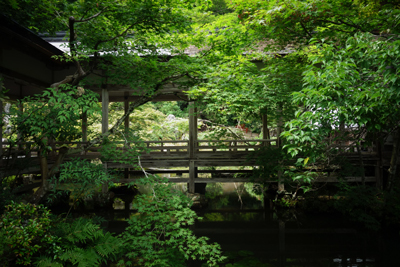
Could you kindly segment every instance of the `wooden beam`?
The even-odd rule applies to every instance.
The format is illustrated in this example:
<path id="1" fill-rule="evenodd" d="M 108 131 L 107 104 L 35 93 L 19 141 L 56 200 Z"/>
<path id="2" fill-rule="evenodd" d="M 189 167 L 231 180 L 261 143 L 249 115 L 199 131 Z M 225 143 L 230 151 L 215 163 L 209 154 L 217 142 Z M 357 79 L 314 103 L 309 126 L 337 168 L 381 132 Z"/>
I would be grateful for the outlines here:
<path id="1" fill-rule="evenodd" d="M 86 112 L 82 112 L 82 142 L 87 142 L 87 112 L 85 111 Z"/>
<path id="2" fill-rule="evenodd" d="M 190 160 L 189 163 L 189 179 L 188 184 L 189 182 L 188 191 L 190 193 L 195 193 L 195 179 L 196 173 L 195 164 L 194 160 Z"/>
<path id="3" fill-rule="evenodd" d="M 195 193 L 195 184 L 196 172 L 197 168 L 195 164 L 194 158 L 195 158 L 197 143 L 197 110 L 193 101 L 192 100 L 189 104 L 189 146 L 188 144 L 189 156 L 190 160 L 189 161 L 189 179 L 188 192 L 191 193 Z"/>
<path id="4" fill-rule="evenodd" d="M 103 134 L 107 132 L 108 130 L 108 122 L 109 104 L 109 93 L 107 89 L 106 88 L 102 88 L 102 132 Z M 102 188 L 102 193 L 104 194 L 108 192 L 108 187 L 107 183 L 103 183 Z M 107 173 L 108 166 L 106 161 L 103 165 Z"/>
<path id="5" fill-rule="evenodd" d="M 194 158 L 197 145 L 197 110 L 193 101 L 189 102 L 189 156 L 191 159 Z"/>
<path id="6" fill-rule="evenodd" d="M 279 117 L 278 116 L 277 131 L 277 147 L 282 147 L 282 141 L 280 136 L 282 132 L 283 128 L 283 104 L 281 103 L 279 103 L 277 112 Z M 284 183 L 282 177 L 283 172 L 284 171 L 280 170 L 278 172 L 278 190 L 279 192 L 283 192 L 285 190 L 284 185 Z M 282 165 L 282 163 L 279 164 Z"/>
<path id="7" fill-rule="evenodd" d="M 102 100 L 103 98 L 102 107 L 102 133 L 106 133 L 108 130 L 108 126 L 109 100 L 109 93 L 106 88 L 103 88 L 102 91 Z"/>

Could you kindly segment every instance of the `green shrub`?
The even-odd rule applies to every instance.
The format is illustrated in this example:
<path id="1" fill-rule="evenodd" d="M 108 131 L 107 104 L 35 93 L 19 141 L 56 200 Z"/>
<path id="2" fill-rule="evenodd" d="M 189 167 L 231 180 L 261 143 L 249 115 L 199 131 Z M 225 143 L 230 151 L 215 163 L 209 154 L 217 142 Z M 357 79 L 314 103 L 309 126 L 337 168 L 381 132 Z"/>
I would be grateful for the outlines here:
<path id="1" fill-rule="evenodd" d="M 138 210 L 139 215 L 133 216 L 129 219 L 129 226 L 122 235 L 124 242 L 124 258 L 119 262 L 119 266 L 158 266 L 166 267 L 171 266 L 175 267 L 182 266 L 186 266 L 186 261 L 190 259 L 207 261 L 207 266 L 215 266 L 224 259 L 218 244 L 208 244 L 208 237 L 196 237 L 189 228 L 198 218 L 195 212 L 190 209 L 191 203 L 190 199 L 181 192 L 173 189 L 168 180 L 152 176 L 145 179 L 141 179 L 138 183 L 142 185 L 147 185 L 152 189 L 151 193 L 137 196 L 134 201 L 134 208 Z"/>
<path id="2" fill-rule="evenodd" d="M 2 216 L 0 222 L 0 237 L 2 241 L 0 244 L 0 257 L 7 260 L 2 263 L 6 265 L 30 265 L 34 257 L 47 250 L 54 251 L 58 249 L 56 242 L 59 239 L 50 233 L 51 224 L 50 213 L 46 208 L 40 205 L 38 206 L 30 204 L 16 203 L 13 202 L 7 206 L 5 212 Z"/>

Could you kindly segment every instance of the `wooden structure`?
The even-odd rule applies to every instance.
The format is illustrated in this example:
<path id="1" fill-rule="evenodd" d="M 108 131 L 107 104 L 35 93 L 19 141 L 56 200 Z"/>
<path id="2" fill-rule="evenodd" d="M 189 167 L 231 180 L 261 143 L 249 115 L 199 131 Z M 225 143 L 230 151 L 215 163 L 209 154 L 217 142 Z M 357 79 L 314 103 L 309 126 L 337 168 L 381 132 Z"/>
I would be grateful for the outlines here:
<path id="1" fill-rule="evenodd" d="M 187 182 L 189 186 L 189 192 L 195 192 L 195 183 L 224 182 L 243 182 L 248 178 L 227 179 L 220 177 L 210 179 L 198 178 L 199 173 L 208 173 L 221 174 L 221 171 L 199 171 L 199 167 L 255 166 L 255 162 L 248 158 L 249 153 L 258 149 L 263 146 L 271 145 L 280 146 L 280 138 L 257 140 L 197 140 L 197 110 L 194 102 L 190 102 L 189 115 L 189 139 L 177 141 L 149 141 L 145 143 L 149 151 L 143 154 L 140 158 L 142 167 L 148 168 L 153 167 L 163 168 L 186 167 L 186 171 L 178 170 L 164 171 L 172 173 L 188 173 L 188 177 L 171 179 L 175 182 Z M 0 34 L 2 38 L 0 44 L 0 72 L 1 82 L 0 86 L 4 86 L 8 89 L 7 96 L 12 100 L 20 99 L 24 97 L 40 93 L 49 86 L 75 71 L 74 66 L 68 63 L 58 61 L 52 58 L 53 55 L 61 55 L 63 52 L 16 23 L 0 15 Z M 99 99 L 102 103 L 102 134 L 109 130 L 108 117 L 109 102 L 124 102 L 125 111 L 127 111 L 129 103 L 137 98 L 132 93 L 137 91 L 137 89 L 119 85 L 102 84 L 102 86 L 90 88 L 99 94 Z M 163 92 L 153 101 L 178 101 L 184 99 L 189 100 L 185 94 L 173 84 L 164 85 Z M 138 173 L 128 169 L 132 166 L 124 165 L 113 162 L 103 162 L 107 168 L 125 169 L 125 176 L 122 182 L 132 181 L 129 176 Z M 39 169 L 35 153 L 23 157 L 29 157 L 34 166 L 28 166 L 19 173 L 36 173 Z M 87 118 L 84 114 L 82 121 L 82 142 L 68 145 L 79 146 L 87 142 Z M 96 149 L 92 149 L 82 154 L 72 156 L 90 159 L 99 158 L 100 154 Z M 379 176 L 382 171 L 375 154 L 364 155 L 364 160 L 373 162 L 373 166 L 379 166 L 375 176 Z M 263 135 L 268 137 L 267 118 L 263 117 Z M 8 160 L 23 161 L 16 151 L 11 157 L 0 161 Z M 278 137 L 283 123 L 280 119 L 277 133 Z M 0 130 L 0 154 L 2 154 L 2 134 Z M 129 117 L 125 121 L 125 129 L 129 128 Z M 226 173 L 239 171 L 232 169 L 222 171 Z M 283 183 L 279 180 L 279 190 L 283 190 Z M 0 116 L 3 109 L 0 100 Z M 58 143 L 54 143 L 54 151 L 56 151 Z M 336 181 L 332 177 L 325 181 Z M 368 177 L 368 181 L 372 181 L 375 177 Z M 11 169 L 9 175 L 14 174 Z"/>

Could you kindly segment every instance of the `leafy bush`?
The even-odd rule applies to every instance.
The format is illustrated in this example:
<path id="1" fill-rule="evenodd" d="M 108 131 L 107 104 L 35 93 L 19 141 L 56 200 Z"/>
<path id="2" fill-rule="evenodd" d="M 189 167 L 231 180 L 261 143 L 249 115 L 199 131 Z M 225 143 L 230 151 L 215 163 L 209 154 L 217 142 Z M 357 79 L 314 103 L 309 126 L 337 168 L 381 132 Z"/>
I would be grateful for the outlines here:
<path id="1" fill-rule="evenodd" d="M 188 197 L 181 192 L 173 189 L 166 179 L 151 176 L 147 178 L 139 180 L 137 183 L 151 187 L 152 189 L 151 193 L 137 196 L 134 201 L 134 208 L 137 209 L 139 215 L 132 216 L 129 220 L 129 226 L 122 235 L 124 242 L 124 258 L 119 262 L 119 266 L 160 266 L 164 267 L 171 266 L 176 267 L 185 265 L 186 260 L 193 259 L 206 260 L 209 266 L 215 266 L 224 259 L 218 244 L 208 244 L 208 237 L 202 237 L 197 238 L 188 227 L 193 224 L 198 217 L 195 212 L 190 209 L 191 203 Z"/>
<path id="2" fill-rule="evenodd" d="M 55 244 L 59 239 L 50 233 L 51 226 L 50 211 L 41 205 L 37 206 L 31 204 L 15 203 L 13 201 L 10 205 L 6 206 L 6 211 L 2 216 L 0 222 L 0 237 L 2 241 L 0 244 L 0 257 L 7 260 L 2 262 L 7 266 L 7 264 L 13 265 L 17 264 L 22 265 L 30 265 L 32 261 L 33 257 L 37 256 L 47 250 L 50 251 L 57 251 L 59 247 Z"/>
<path id="3" fill-rule="evenodd" d="M 334 204 L 336 209 L 346 215 L 352 220 L 362 223 L 368 228 L 374 230 L 378 230 L 385 224 L 399 224 L 400 220 L 400 203 L 399 190 L 395 190 L 392 192 L 381 191 L 375 187 L 365 186 L 352 186 L 343 182 L 340 186 L 340 191 L 337 193 L 338 197 Z"/>

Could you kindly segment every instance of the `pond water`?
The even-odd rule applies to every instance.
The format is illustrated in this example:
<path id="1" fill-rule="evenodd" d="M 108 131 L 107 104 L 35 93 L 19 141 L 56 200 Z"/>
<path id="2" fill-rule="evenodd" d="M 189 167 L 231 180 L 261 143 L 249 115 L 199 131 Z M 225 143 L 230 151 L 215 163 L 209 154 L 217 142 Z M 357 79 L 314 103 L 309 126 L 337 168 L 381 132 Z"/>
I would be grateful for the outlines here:
<path id="1" fill-rule="evenodd" d="M 196 211 L 204 219 L 197 222 L 193 229 L 197 236 L 208 236 L 213 242 L 218 242 L 229 257 L 229 264 L 224 266 L 246 267 L 321 266 L 383 267 L 400 266 L 400 244 L 399 231 L 387 234 L 368 232 L 359 225 L 348 221 L 340 215 L 314 214 L 305 214 L 297 210 L 272 210 L 264 207 L 262 196 L 256 194 L 252 184 L 209 184 L 206 189 L 207 206 Z M 131 213 L 124 209 L 122 204 L 117 202 L 111 219 L 108 223 L 108 230 L 115 232 L 122 232 L 126 225 L 124 219 Z M 184 190 L 186 185 L 176 185 Z M 194 262 L 191 266 L 197 266 Z"/>

